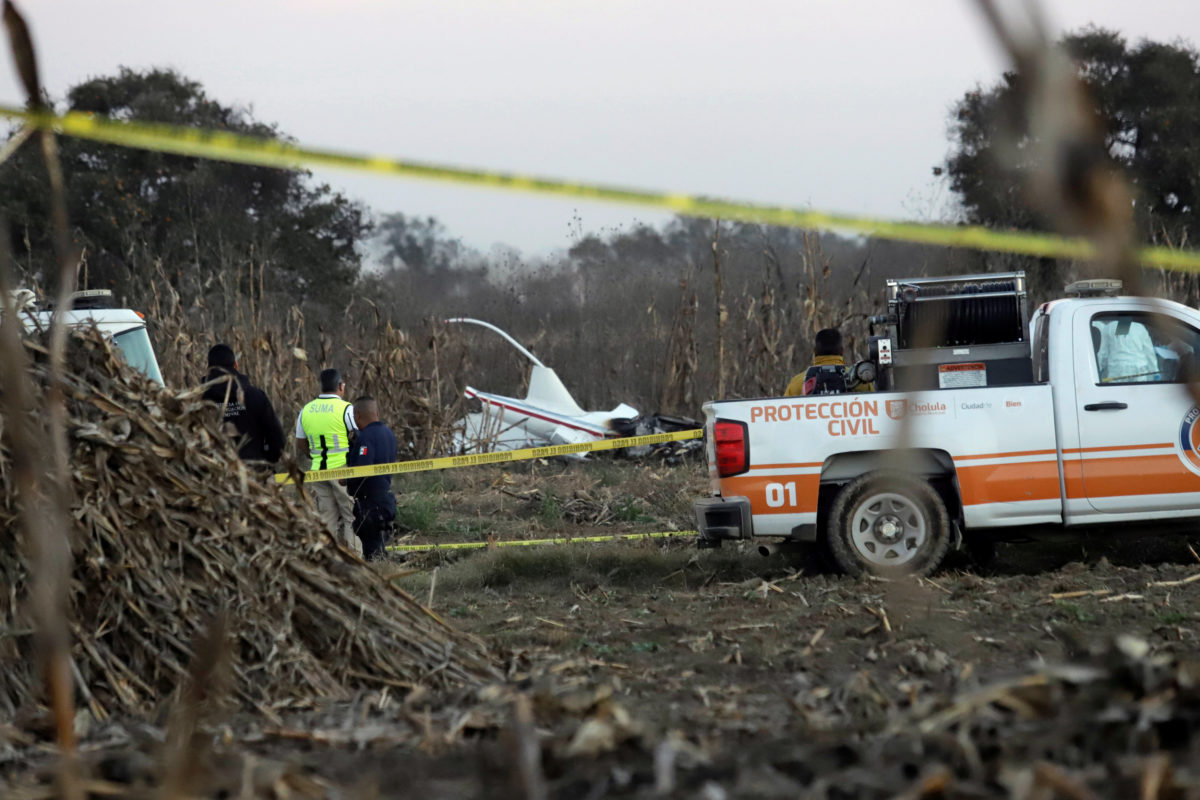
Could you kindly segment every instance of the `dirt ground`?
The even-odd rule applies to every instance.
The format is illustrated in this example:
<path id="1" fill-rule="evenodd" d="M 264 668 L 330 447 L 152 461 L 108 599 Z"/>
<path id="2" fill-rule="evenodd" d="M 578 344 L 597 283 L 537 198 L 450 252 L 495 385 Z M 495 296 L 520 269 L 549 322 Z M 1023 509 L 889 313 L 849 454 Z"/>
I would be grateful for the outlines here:
<path id="1" fill-rule="evenodd" d="M 404 554 L 374 565 L 453 625 L 484 640 L 506 676 L 503 683 L 443 696 L 399 686 L 360 692 L 351 703 L 292 711 L 275 720 L 241 715 L 218 727 L 218 742 L 244 760 L 214 772 L 244 780 L 211 788 L 204 796 L 531 798 L 682 797 L 938 798 L 1200 798 L 1200 556 L 1200 533 L 1123 530 L 1000 545 L 995 562 L 981 569 L 960 554 L 932 577 L 891 582 L 831 575 L 801 553 L 763 557 L 746 544 L 699 552 L 690 538 Z M 416 475 L 397 481 L 402 544 L 525 539 L 689 529 L 691 501 L 707 491 L 701 465 L 664 466 L 604 460 L 586 464 L 553 462 Z M 270 764 L 270 790 L 248 796 L 244 777 Z M 129 762 L 101 765 L 127 782 Z M 89 741 L 129 740 L 98 729 Z"/>
<path id="2" fill-rule="evenodd" d="M 982 570 L 960 557 L 931 578 L 891 582 L 830 575 L 793 556 L 762 557 L 747 545 L 697 552 L 690 540 L 500 549 L 466 555 L 422 555 L 383 568 L 424 570 L 400 580 L 454 624 L 487 640 L 514 685 L 534 698 L 530 719 L 545 785 L 518 770 L 520 713 L 513 710 L 500 737 L 485 732 L 445 746 L 354 753 L 314 751 L 297 756 L 330 780 L 430 796 L 543 796 L 890 797 L 905 789 L 917 796 L 1014 796 L 1043 773 L 960 769 L 925 745 L 879 756 L 879 741 L 973 693 L 1068 662 L 1095 659 L 1117 636 L 1129 634 L 1149 647 L 1136 658 L 1195 659 L 1200 620 L 1199 535 L 1123 532 L 1000 546 L 995 563 Z M 690 527 L 690 501 L 706 490 L 699 466 L 659 468 L 608 462 L 591 465 L 538 465 L 526 470 L 464 470 L 408 484 L 400 502 L 433 505 L 436 521 L 408 541 L 465 540 Z M 1087 756 L 1082 716 L 1070 710 L 1043 718 L 1046 729 L 1026 742 L 1008 743 L 1017 763 L 1072 766 L 1081 792 L 1089 786 L 1103 796 L 1129 796 L 1143 776 L 1121 781 L 1103 755 Z M 581 496 L 599 507 L 627 509 L 611 525 L 554 518 Z M 948 764 L 961 781 L 943 795 L 936 768 Z"/>

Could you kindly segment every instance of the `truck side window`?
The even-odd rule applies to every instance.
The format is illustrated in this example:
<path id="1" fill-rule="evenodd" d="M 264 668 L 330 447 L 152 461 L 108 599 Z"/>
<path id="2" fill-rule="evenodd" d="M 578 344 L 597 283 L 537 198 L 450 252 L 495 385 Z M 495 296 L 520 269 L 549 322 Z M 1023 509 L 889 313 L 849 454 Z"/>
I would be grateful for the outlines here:
<path id="1" fill-rule="evenodd" d="M 1195 355 L 1200 348 L 1200 332 L 1169 316 L 1142 312 L 1118 312 L 1094 315 L 1090 322 L 1090 331 L 1100 385 L 1139 383 L 1183 383 L 1187 371 L 1194 370 Z"/>

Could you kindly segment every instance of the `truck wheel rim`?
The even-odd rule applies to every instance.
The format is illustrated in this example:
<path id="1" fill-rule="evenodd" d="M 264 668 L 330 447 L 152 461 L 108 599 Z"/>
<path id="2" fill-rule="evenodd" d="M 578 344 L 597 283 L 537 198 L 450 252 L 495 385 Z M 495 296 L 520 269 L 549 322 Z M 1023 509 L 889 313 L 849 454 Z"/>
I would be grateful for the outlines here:
<path id="1" fill-rule="evenodd" d="M 878 493 L 867 497 L 856 507 L 851 520 L 851 539 L 859 557 L 871 564 L 890 567 L 903 565 L 910 561 L 920 552 L 928 537 L 928 530 L 925 515 L 919 506 L 906 496 L 894 493 Z"/>

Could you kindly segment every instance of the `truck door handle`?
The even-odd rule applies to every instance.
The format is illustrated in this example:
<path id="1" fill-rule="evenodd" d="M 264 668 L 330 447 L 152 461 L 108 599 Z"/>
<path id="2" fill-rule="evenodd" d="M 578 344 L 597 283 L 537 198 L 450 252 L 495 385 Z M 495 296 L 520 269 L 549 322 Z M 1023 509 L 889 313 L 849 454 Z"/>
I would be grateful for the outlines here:
<path id="1" fill-rule="evenodd" d="M 1122 402 L 1111 402 L 1106 402 L 1086 404 L 1083 409 L 1086 411 L 1121 410 L 1125 409 L 1128 407 L 1126 403 Z"/>

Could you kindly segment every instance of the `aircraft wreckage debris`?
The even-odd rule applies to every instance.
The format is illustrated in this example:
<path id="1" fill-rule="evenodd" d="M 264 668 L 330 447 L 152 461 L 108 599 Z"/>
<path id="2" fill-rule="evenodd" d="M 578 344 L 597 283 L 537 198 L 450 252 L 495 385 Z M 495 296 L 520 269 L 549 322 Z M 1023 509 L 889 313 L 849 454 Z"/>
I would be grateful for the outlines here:
<path id="1" fill-rule="evenodd" d="M 546 365 L 505 331 L 487 322 L 469 318 L 453 318 L 444 321 L 448 324 L 471 324 L 493 331 L 515 348 L 531 365 L 528 391 L 523 399 L 484 391 L 468 386 L 463 393 L 471 404 L 469 412 L 456 425 L 455 443 L 457 451 L 467 453 L 530 448 L 539 446 L 582 443 L 614 436 L 638 436 L 659 433 L 670 433 L 700 428 L 701 422 L 689 418 L 663 414 L 642 415 L 634 408 L 622 402 L 609 411 L 586 411 L 580 407 L 554 370 Z M 624 452 L 625 457 L 639 458 L 658 453 L 670 460 L 691 452 L 698 452 L 704 446 L 698 441 L 685 441 L 656 446 L 633 447 Z"/>

